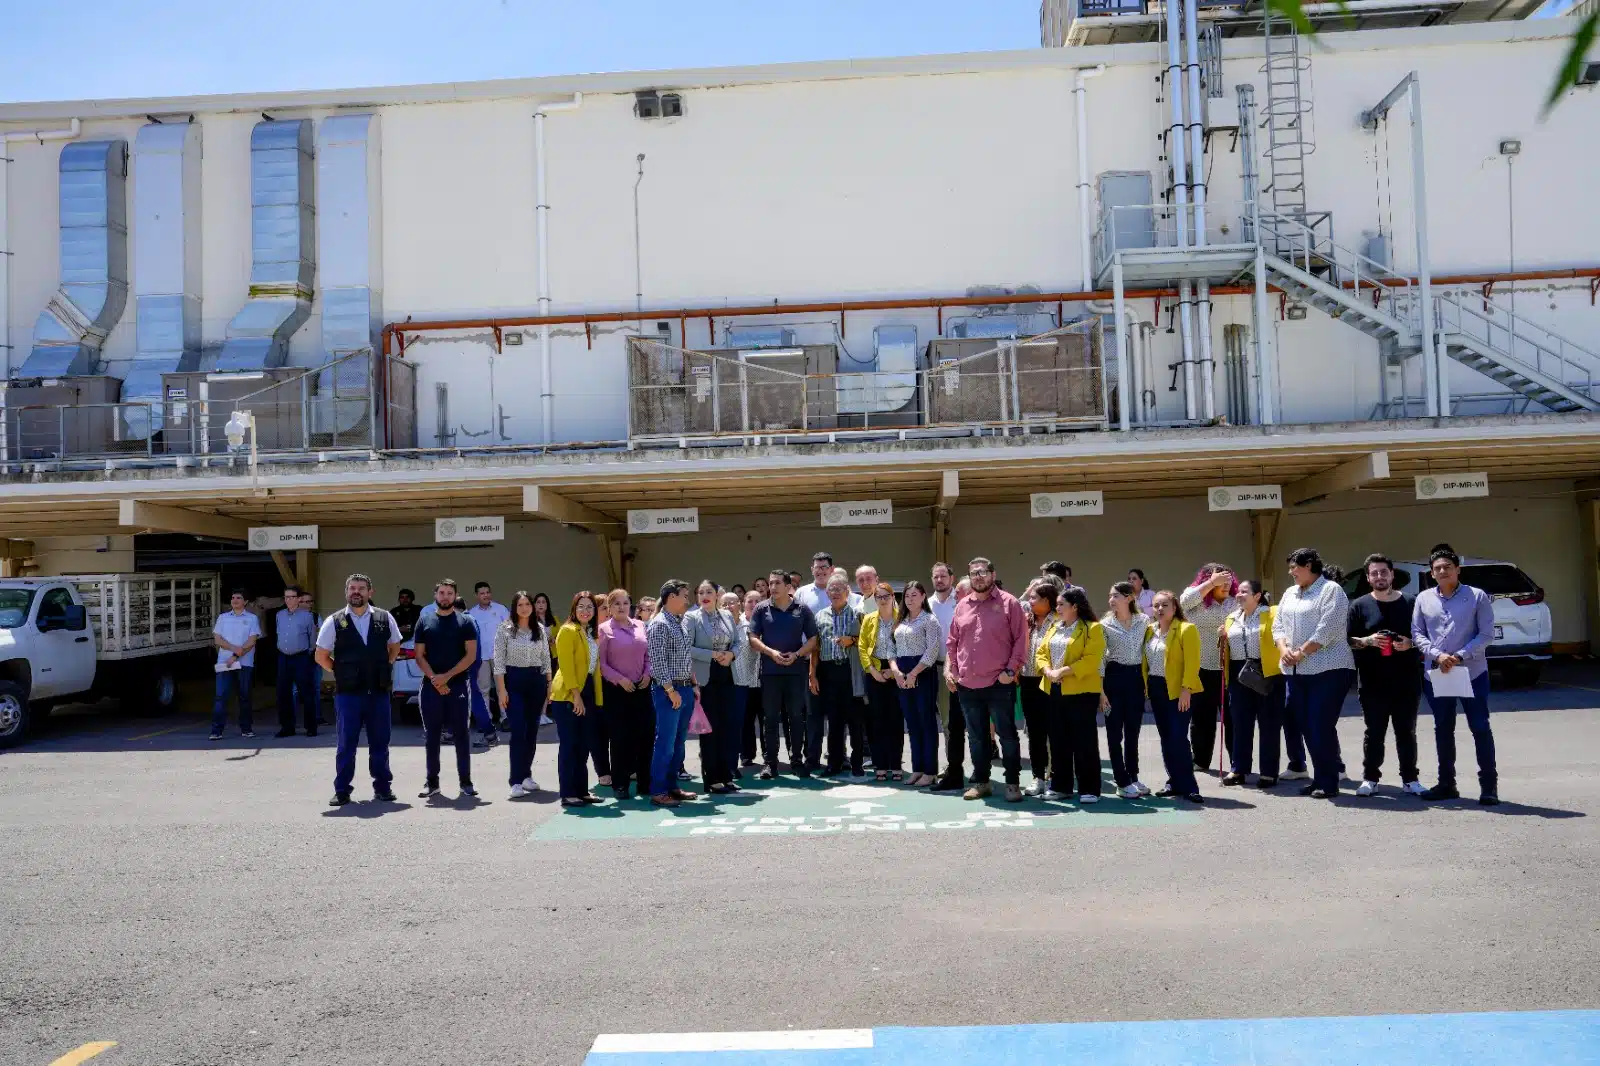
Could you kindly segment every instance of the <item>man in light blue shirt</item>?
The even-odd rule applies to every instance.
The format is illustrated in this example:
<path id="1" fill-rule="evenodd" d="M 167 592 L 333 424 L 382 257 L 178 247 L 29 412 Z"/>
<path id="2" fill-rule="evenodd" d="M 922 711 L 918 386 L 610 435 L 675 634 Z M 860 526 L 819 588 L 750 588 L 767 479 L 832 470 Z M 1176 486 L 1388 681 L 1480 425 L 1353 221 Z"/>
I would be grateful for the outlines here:
<path id="1" fill-rule="evenodd" d="M 260 621 L 245 609 L 246 595 L 243 590 L 234 590 L 230 597 L 230 610 L 218 617 L 213 629 L 214 643 L 218 650 L 216 665 L 215 690 L 210 741 L 221 740 L 226 723 L 226 704 L 230 694 L 236 698 L 241 736 L 248 738 L 253 737 L 251 693 L 255 646 L 261 635 Z"/>
<path id="2" fill-rule="evenodd" d="M 1460 557 L 1446 545 L 1437 546 L 1430 555 L 1430 569 L 1436 586 L 1418 593 L 1413 614 L 1412 641 L 1421 652 L 1430 677 L 1423 689 L 1433 714 L 1439 767 L 1438 783 L 1421 795 L 1424 800 L 1459 799 L 1455 773 L 1455 726 L 1458 701 L 1473 735 L 1480 780 L 1480 804 L 1490 806 L 1499 804 L 1496 758 L 1489 717 L 1487 648 L 1494 642 L 1494 616 L 1492 599 L 1484 591 L 1460 583 Z M 1446 675 L 1456 670 L 1466 670 L 1471 683 L 1472 696 L 1436 696 L 1434 673 Z"/>
<path id="3" fill-rule="evenodd" d="M 276 691 L 280 729 L 276 736 L 284 739 L 295 735 L 295 706 L 300 705 L 306 736 L 316 736 L 318 731 L 318 693 L 314 681 L 313 651 L 317 632 L 317 623 L 312 612 L 301 605 L 301 590 L 296 586 L 289 586 L 283 593 L 284 607 L 275 613 L 275 621 L 278 664 Z"/>

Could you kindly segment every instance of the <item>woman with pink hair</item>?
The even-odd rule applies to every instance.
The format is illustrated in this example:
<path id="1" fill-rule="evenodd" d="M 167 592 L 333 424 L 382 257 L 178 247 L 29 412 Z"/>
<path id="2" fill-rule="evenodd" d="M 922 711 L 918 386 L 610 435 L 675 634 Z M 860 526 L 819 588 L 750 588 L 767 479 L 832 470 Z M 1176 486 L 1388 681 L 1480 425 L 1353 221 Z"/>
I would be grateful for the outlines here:
<path id="1" fill-rule="evenodd" d="M 1239 607 L 1237 578 L 1230 568 L 1220 563 L 1211 562 L 1201 566 L 1190 586 L 1179 596 L 1184 618 L 1196 626 L 1200 636 L 1200 676 L 1203 690 L 1194 694 L 1191 711 L 1190 736 L 1193 762 L 1196 772 L 1208 769 L 1216 750 L 1216 730 L 1223 686 L 1221 641 L 1226 639 L 1224 624 L 1229 615 Z M 1225 744 L 1231 752 L 1231 724 L 1224 715 Z M 1219 759 L 1218 773 L 1222 772 Z"/>

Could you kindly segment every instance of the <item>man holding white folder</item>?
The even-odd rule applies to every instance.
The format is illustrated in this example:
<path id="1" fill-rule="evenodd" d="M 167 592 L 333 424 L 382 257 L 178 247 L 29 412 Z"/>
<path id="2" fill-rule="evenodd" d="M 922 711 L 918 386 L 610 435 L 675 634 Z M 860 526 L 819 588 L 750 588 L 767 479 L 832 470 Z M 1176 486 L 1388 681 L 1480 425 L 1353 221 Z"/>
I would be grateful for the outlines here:
<path id="1" fill-rule="evenodd" d="M 1412 626 L 1413 640 L 1428 667 L 1425 694 L 1433 714 L 1439 767 L 1438 783 L 1421 795 L 1424 800 L 1459 799 L 1455 774 L 1455 727 L 1458 701 L 1474 738 L 1480 781 L 1480 805 L 1491 806 L 1499 803 L 1494 744 L 1489 718 L 1487 649 L 1494 639 L 1493 601 L 1484 591 L 1460 583 L 1460 557 L 1446 545 L 1439 545 L 1430 555 L 1430 569 L 1436 585 L 1417 594 Z"/>

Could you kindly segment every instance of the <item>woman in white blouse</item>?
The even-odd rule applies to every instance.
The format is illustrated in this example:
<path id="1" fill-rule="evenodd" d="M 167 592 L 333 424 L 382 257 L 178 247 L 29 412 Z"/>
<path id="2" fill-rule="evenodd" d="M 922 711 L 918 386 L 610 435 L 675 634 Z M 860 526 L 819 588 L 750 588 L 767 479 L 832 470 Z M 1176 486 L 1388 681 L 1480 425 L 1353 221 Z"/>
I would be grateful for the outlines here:
<path id="1" fill-rule="evenodd" d="M 1063 588 L 1053 576 L 1034 579 L 1023 594 L 1022 601 L 1027 614 L 1028 642 L 1018 681 L 1018 694 L 1028 742 L 1028 754 L 1034 781 L 1025 792 L 1031 796 L 1042 796 L 1051 791 L 1051 751 L 1048 741 L 1049 719 L 1048 699 L 1040 683 L 1041 674 L 1037 664 L 1041 645 L 1058 621 L 1056 614 L 1058 601 Z"/>
<path id="2" fill-rule="evenodd" d="M 1191 713 L 1190 736 L 1194 768 L 1198 771 L 1208 770 L 1214 757 L 1220 762 L 1216 749 L 1217 720 L 1222 717 L 1226 744 L 1231 751 L 1231 721 L 1227 719 L 1221 701 L 1223 670 L 1221 646 L 1223 642 L 1222 628 L 1226 619 L 1238 606 L 1238 582 L 1233 572 L 1223 564 L 1213 562 L 1202 565 L 1190 586 L 1180 594 L 1179 603 L 1184 619 L 1198 628 L 1201 643 L 1199 669 L 1203 689 L 1195 694 Z"/>
<path id="3" fill-rule="evenodd" d="M 1150 587 L 1143 570 L 1138 568 L 1132 568 L 1128 571 L 1126 583 L 1131 585 L 1135 591 L 1132 595 L 1135 611 L 1143 614 L 1154 621 L 1155 616 L 1153 604 L 1155 592 Z"/>
<path id="4" fill-rule="evenodd" d="M 890 662 L 891 672 L 898 689 L 899 704 L 911 742 L 911 785 L 919 787 L 933 784 L 937 773 L 938 745 L 941 732 L 937 709 L 938 687 L 936 663 L 944 642 L 938 620 L 927 607 L 928 592 L 919 580 L 912 579 L 904 587 L 905 616 L 894 628 L 894 650 L 897 656 Z"/>
<path id="5" fill-rule="evenodd" d="M 512 598 L 510 619 L 498 626 L 495 635 L 493 670 L 499 701 L 510 722 L 511 741 L 509 747 L 511 798 L 515 800 L 539 789 L 530 772 L 537 745 L 537 720 L 545 704 L 549 689 L 550 659 L 547 632 L 535 615 L 535 602 L 528 592 L 520 590 Z"/>
<path id="6" fill-rule="evenodd" d="M 1140 780 L 1138 743 L 1146 705 L 1143 671 L 1143 647 L 1152 619 L 1137 608 L 1135 584 L 1120 582 L 1112 586 L 1108 600 L 1109 612 L 1100 620 L 1106 643 L 1106 654 L 1101 666 L 1103 681 L 1101 704 L 1105 719 L 1109 757 L 1115 782 L 1123 799 L 1131 799 L 1150 794 L 1151 789 Z"/>

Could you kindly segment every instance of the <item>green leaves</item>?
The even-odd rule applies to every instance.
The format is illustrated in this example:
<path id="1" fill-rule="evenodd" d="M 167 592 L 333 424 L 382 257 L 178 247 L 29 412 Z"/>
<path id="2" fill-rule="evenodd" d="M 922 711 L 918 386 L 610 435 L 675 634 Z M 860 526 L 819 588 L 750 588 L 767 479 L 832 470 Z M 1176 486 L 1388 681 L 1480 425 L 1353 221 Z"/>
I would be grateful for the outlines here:
<path id="1" fill-rule="evenodd" d="M 1589 14 L 1581 23 L 1571 39 L 1567 53 L 1542 110 L 1541 118 L 1548 117 L 1564 93 L 1575 86 L 1584 64 L 1588 51 L 1593 44 L 1600 21 L 1600 10 Z"/>

